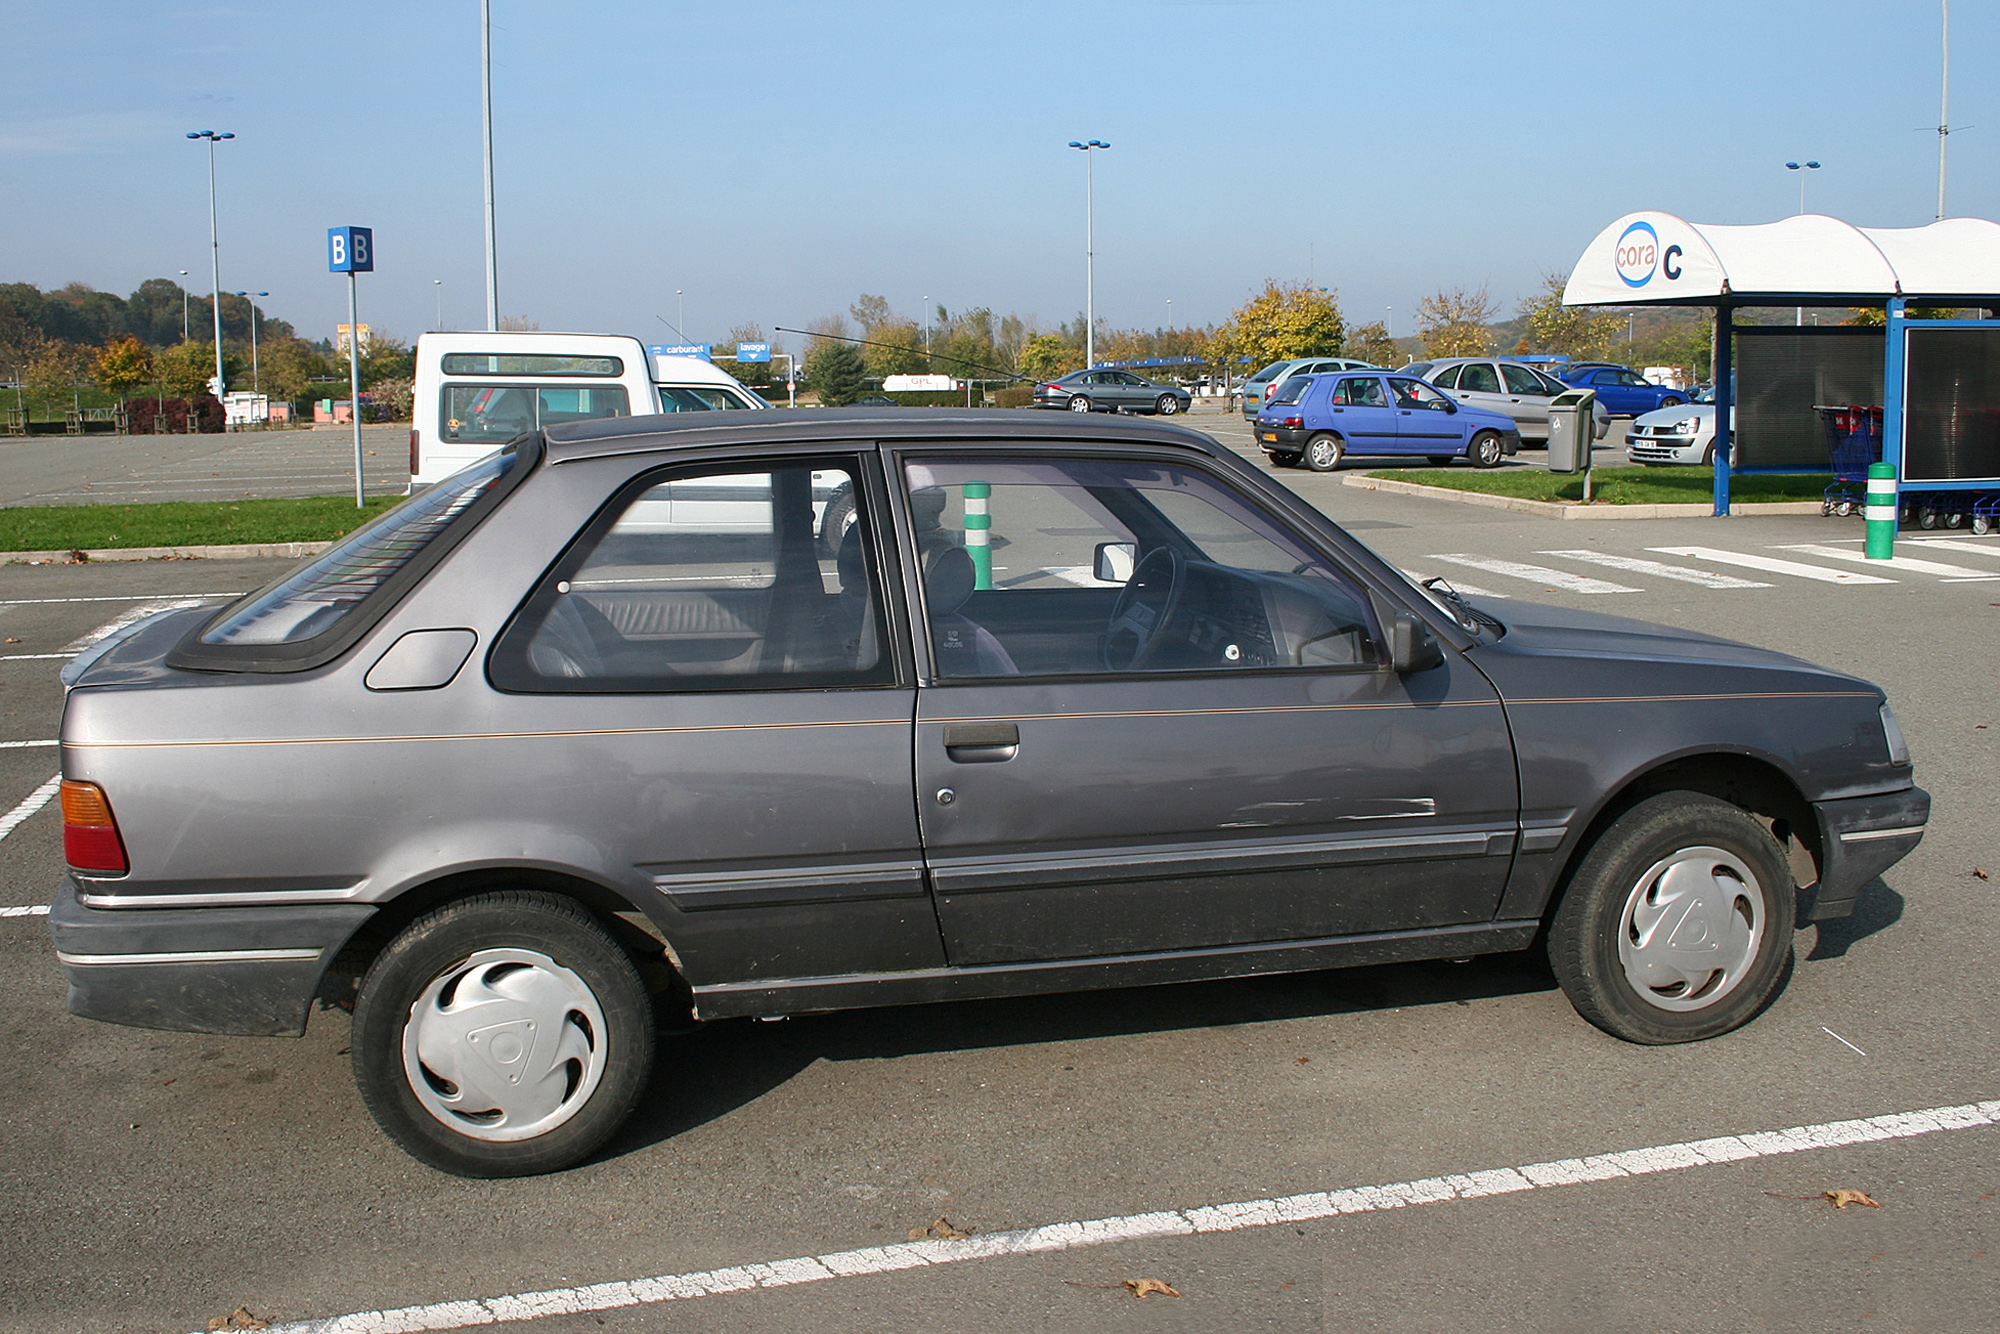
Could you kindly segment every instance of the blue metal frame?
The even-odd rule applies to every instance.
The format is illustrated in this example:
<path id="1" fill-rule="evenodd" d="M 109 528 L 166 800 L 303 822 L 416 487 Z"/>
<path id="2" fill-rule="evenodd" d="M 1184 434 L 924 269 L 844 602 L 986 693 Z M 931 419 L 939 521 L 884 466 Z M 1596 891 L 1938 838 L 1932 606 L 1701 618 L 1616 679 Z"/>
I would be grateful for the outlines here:
<path id="1" fill-rule="evenodd" d="M 1906 299 L 1896 298 L 1887 303 L 1883 448 L 1883 461 L 1893 464 L 1899 498 L 1906 485 L 1903 464 L 1906 424 L 1907 334 L 1911 329 L 1970 328 L 1992 333 L 1997 329 L 1995 320 L 1929 319 L 1910 319 L 1905 316 Z M 2000 488 L 2000 478 L 1948 480 L 1920 480 L 1911 485 L 1919 491 L 1992 491 Z"/>

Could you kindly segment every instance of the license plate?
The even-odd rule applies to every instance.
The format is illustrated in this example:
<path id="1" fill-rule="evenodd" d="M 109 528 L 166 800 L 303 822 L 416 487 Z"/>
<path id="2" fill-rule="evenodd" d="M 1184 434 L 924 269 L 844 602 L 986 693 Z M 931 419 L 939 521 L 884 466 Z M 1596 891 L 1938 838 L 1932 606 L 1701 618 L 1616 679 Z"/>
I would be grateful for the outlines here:
<path id="1" fill-rule="evenodd" d="M 1276 442 L 1278 438 L 1275 433 L 1267 433 L 1261 433 L 1261 439 L 1268 442 Z"/>

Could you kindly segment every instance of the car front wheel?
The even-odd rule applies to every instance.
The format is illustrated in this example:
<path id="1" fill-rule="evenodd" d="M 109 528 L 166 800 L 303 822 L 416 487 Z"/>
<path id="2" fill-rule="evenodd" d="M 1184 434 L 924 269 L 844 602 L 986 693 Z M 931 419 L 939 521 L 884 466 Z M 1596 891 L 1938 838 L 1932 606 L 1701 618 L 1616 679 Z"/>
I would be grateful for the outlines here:
<path id="1" fill-rule="evenodd" d="M 1493 431 L 1480 431 L 1473 439 L 1468 450 L 1468 457 L 1479 468 L 1491 468 L 1499 465 L 1504 457 L 1504 447 L 1500 435 Z"/>
<path id="2" fill-rule="evenodd" d="M 1302 454 L 1303 465 L 1310 470 L 1320 472 L 1330 471 L 1338 467 L 1344 455 L 1344 445 L 1339 437 L 1330 433 L 1319 433 L 1309 438 L 1305 444 Z"/>
<path id="3" fill-rule="evenodd" d="M 1612 1035 L 1637 1043 L 1662 1044 L 1699 1040 L 1731 1031 L 1759 1014 L 1783 985 L 1791 960 L 1796 892 L 1785 854 L 1766 827 L 1741 809 L 1705 794 L 1677 790 L 1651 797 L 1622 814 L 1597 840 L 1581 862 L 1548 930 L 1548 960 L 1569 1000 L 1584 1018 Z"/>
<path id="4" fill-rule="evenodd" d="M 1172 394 L 1163 394 L 1156 401 L 1155 410 L 1158 415 L 1174 415 L 1180 410 L 1178 401 Z"/>
<path id="5" fill-rule="evenodd" d="M 1088 413 L 1093 410 L 1089 397 L 1079 394 L 1071 397 L 1068 402 L 1068 409 L 1073 412 L 1082 413 Z"/>
<path id="6" fill-rule="evenodd" d="M 652 1001 L 630 957 L 580 904 L 545 892 L 497 891 L 455 901 L 416 919 L 386 946 L 361 983 L 353 1020 L 352 1060 L 363 1102 L 380 1127 L 413 1157 L 447 1172 L 477 1179 L 522 1176 L 560 1170 L 582 1161 L 604 1144 L 626 1120 L 647 1082 L 654 1054 Z"/>

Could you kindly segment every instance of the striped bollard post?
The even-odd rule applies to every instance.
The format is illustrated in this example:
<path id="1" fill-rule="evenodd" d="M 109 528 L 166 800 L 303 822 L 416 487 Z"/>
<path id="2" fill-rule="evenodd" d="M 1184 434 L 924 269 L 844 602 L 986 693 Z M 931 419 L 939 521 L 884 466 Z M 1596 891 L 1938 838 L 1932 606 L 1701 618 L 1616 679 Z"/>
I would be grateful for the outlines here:
<path id="1" fill-rule="evenodd" d="M 1869 465 L 1864 513 L 1866 522 L 1864 556 L 1869 559 L 1892 559 L 1894 539 L 1898 524 L 1898 500 L 1894 465 L 1884 462 Z"/>
<path id="2" fill-rule="evenodd" d="M 965 544 L 975 570 L 975 591 L 992 589 L 992 568 L 990 544 L 990 519 L 989 504 L 992 489 L 989 483 L 974 481 L 963 484 Z"/>

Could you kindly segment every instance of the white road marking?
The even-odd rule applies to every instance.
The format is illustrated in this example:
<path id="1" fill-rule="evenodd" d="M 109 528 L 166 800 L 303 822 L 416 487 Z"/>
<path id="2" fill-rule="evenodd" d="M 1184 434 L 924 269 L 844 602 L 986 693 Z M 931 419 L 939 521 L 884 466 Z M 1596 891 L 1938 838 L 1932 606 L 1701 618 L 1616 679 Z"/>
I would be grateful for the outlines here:
<path id="1" fill-rule="evenodd" d="M 207 599 L 199 596 L 174 599 L 165 599 L 140 603 L 66 646 L 65 653 L 77 654 L 115 633 L 158 613 L 204 605 Z"/>
<path id="2" fill-rule="evenodd" d="M 60 744 L 58 740 L 16 740 L 0 741 L 0 749 L 17 748 L 32 748 L 53 747 Z"/>
<path id="3" fill-rule="evenodd" d="M 1653 552 L 1705 560 L 1829 583 L 1848 585 L 1875 584 L 1895 584 L 1895 580 L 1779 559 L 1700 546 L 1648 548 Z"/>
<path id="4" fill-rule="evenodd" d="M 1827 1027 L 1822 1026 L 1822 1031 L 1860 1055 L 1866 1056 L 1865 1052 L 1857 1046 Z"/>
<path id="5" fill-rule="evenodd" d="M 407 1334 L 561 1316 L 972 1261 L 1166 1237 L 1220 1233 L 1499 1194 L 1515 1193 L 1849 1145 L 2000 1124 L 2000 1100 L 1716 1138 L 1380 1185 L 1048 1225 L 951 1241 L 930 1240 L 746 1264 L 719 1269 L 345 1315 L 273 1326 L 270 1334 Z"/>
<path id="6" fill-rule="evenodd" d="M 0 907 L 0 918 L 40 916 L 47 915 L 50 910 L 48 905 L 33 905 L 14 907 Z"/>
<path id="7" fill-rule="evenodd" d="M 61 605 L 106 602 L 136 602 L 155 598 L 155 594 L 136 594 L 131 595 L 0 600 L 0 606 L 47 605 Z M 240 597 L 242 592 L 212 592 L 182 595 L 189 598 L 201 600 Z"/>
<path id="8" fill-rule="evenodd" d="M 1634 573 L 1648 574 L 1714 589 L 1739 589 L 1772 587 L 1766 583 L 1748 580 L 1665 563 L 1589 550 L 1557 550 L 1537 553 L 1545 555 L 1566 557 Z"/>
<path id="9" fill-rule="evenodd" d="M 1546 586 L 1580 594 L 1634 593 L 1640 590 L 1613 583 L 1532 564 L 1482 557 L 1461 553 L 1433 553 L 1430 558 L 1454 563 L 1489 572 L 1540 583 Z"/>
<path id="10" fill-rule="evenodd" d="M 1946 538 L 1898 538 L 1900 544 L 1922 548 L 1937 548 L 1958 552 L 1965 552 L 1987 556 L 2000 557 L 2000 540 L 1983 541 Z"/>
<path id="11" fill-rule="evenodd" d="M 1882 568 L 1959 579 L 1989 579 L 2000 577 L 1979 569 L 1903 556 L 1895 556 L 1883 559 L 1871 559 L 1861 550 L 1851 550 L 1829 545 L 1807 543 L 1776 546 L 1776 550 L 1796 551 L 1809 555 L 1866 563 L 1871 568 Z"/>
<path id="12" fill-rule="evenodd" d="M 77 654 L 65 652 L 61 653 L 0 655 L 0 661 L 12 661 L 58 659 L 69 659 Z"/>
<path id="13" fill-rule="evenodd" d="M 5 815 L 0 817 L 0 840 L 4 840 L 18 826 L 45 806 L 55 795 L 60 787 L 61 777 L 58 775 L 49 779 Z"/>

